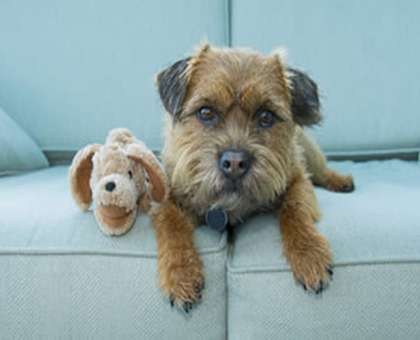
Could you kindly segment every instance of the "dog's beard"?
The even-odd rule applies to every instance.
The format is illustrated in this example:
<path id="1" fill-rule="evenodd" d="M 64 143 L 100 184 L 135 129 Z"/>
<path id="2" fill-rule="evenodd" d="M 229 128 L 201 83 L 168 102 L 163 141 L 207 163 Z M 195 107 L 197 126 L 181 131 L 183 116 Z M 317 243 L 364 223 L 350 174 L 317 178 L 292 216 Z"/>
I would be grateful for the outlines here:
<path id="1" fill-rule="evenodd" d="M 171 180 L 175 195 L 180 195 L 187 201 L 187 205 L 201 215 L 211 208 L 221 208 L 240 216 L 250 213 L 254 210 L 271 205 L 285 189 L 287 175 L 284 170 L 289 168 L 287 157 L 276 155 L 266 147 L 259 145 L 255 145 L 251 151 L 255 160 L 249 172 L 241 179 L 233 182 L 225 177 L 218 168 L 216 146 L 203 146 L 199 148 L 187 147 L 182 151 L 173 170 Z"/>

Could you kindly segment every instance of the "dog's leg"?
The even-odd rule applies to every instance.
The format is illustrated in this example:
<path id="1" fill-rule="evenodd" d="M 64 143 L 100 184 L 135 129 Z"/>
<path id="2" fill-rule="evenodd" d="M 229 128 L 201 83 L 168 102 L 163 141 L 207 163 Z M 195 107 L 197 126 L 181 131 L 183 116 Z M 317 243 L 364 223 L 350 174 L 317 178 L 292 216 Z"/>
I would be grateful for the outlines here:
<path id="1" fill-rule="evenodd" d="M 355 188 L 353 179 L 351 175 L 342 175 L 335 171 L 328 168 L 326 159 L 324 155 L 317 144 L 308 137 L 302 129 L 298 133 L 298 139 L 299 143 L 303 148 L 307 170 L 311 175 L 311 179 L 314 184 L 325 188 L 328 190 L 336 192 L 352 192 Z"/>
<path id="2" fill-rule="evenodd" d="M 329 246 L 327 241 L 317 230 L 315 226 L 315 221 L 319 215 L 317 203 L 312 184 L 305 176 L 302 172 L 291 181 L 278 214 L 280 226 L 282 234 L 284 253 L 290 265 L 295 278 L 304 288 L 317 293 L 321 292 L 327 285 L 332 275 L 332 258 Z"/>
<path id="3" fill-rule="evenodd" d="M 158 268 L 161 288 L 168 296 L 172 305 L 176 305 L 183 309 L 188 313 L 196 302 L 201 299 L 201 292 L 204 286 L 204 279 L 202 270 L 202 263 L 193 243 L 193 234 L 195 226 L 185 213 L 176 206 L 173 202 L 169 200 L 163 204 L 152 213 L 152 217 L 157 239 L 158 255 Z"/>

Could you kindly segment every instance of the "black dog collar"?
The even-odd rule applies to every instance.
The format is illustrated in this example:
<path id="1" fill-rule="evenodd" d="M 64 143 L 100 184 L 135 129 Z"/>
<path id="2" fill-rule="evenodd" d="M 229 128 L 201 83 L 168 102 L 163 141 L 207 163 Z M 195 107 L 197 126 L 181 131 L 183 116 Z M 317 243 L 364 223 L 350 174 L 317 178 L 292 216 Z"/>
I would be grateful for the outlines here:
<path id="1" fill-rule="evenodd" d="M 206 224 L 210 226 L 211 228 L 221 232 L 225 231 L 226 228 L 228 223 L 228 216 L 225 210 L 224 210 L 220 208 L 210 209 L 206 214 L 205 217 Z"/>

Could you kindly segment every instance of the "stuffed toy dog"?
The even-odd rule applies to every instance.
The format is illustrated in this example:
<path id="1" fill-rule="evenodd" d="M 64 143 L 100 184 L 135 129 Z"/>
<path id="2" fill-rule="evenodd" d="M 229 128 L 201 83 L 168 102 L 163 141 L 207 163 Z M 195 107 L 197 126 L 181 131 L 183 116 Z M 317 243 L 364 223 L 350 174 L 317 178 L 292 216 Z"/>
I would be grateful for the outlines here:
<path id="1" fill-rule="evenodd" d="M 96 144 L 91 144 L 78 151 L 73 160 L 70 169 L 70 184 L 72 196 L 82 211 L 86 211 L 94 201 L 94 214 L 101 230 L 108 235 L 121 235 L 127 232 L 134 224 L 138 211 L 147 212 L 153 202 L 159 203 L 165 200 L 168 194 L 166 175 L 161 165 L 157 159 L 144 143 L 136 139 L 128 129 L 115 129 L 110 131 L 104 145 Z"/>

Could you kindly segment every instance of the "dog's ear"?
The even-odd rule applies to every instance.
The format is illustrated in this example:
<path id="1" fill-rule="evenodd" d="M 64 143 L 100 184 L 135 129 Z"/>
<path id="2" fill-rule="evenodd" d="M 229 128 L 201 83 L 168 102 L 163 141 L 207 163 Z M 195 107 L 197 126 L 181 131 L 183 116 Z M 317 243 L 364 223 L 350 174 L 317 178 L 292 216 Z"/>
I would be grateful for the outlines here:
<path id="1" fill-rule="evenodd" d="M 287 68 L 286 73 L 288 77 L 291 96 L 291 111 L 295 122 L 300 125 L 305 126 L 310 126 L 319 123 L 322 118 L 320 111 L 320 104 L 317 85 L 308 75 L 301 71 L 291 68 Z"/>
<path id="2" fill-rule="evenodd" d="M 159 94 L 162 102 L 167 112 L 174 116 L 174 117 L 181 111 L 183 102 L 187 91 L 188 81 L 187 69 L 191 58 L 189 57 L 178 61 L 169 67 L 163 70 L 157 75 L 156 80 Z"/>
<path id="3" fill-rule="evenodd" d="M 152 199 L 156 202 L 160 203 L 164 201 L 167 197 L 169 192 L 168 185 L 167 177 L 163 168 L 161 164 L 152 151 L 151 151 L 145 147 L 147 146 L 136 143 L 128 146 L 127 151 L 127 156 L 134 161 L 138 162 L 142 165 L 146 172 L 151 185 L 149 188 L 149 193 Z"/>
<path id="4" fill-rule="evenodd" d="M 92 202 L 92 192 L 90 186 L 90 180 L 91 174 L 93 167 L 92 159 L 94 155 L 98 150 L 102 146 L 99 144 L 91 144 L 78 151 L 74 157 L 69 171 L 70 187 L 72 195 L 75 201 L 83 211 L 87 210 L 90 206 Z"/>

